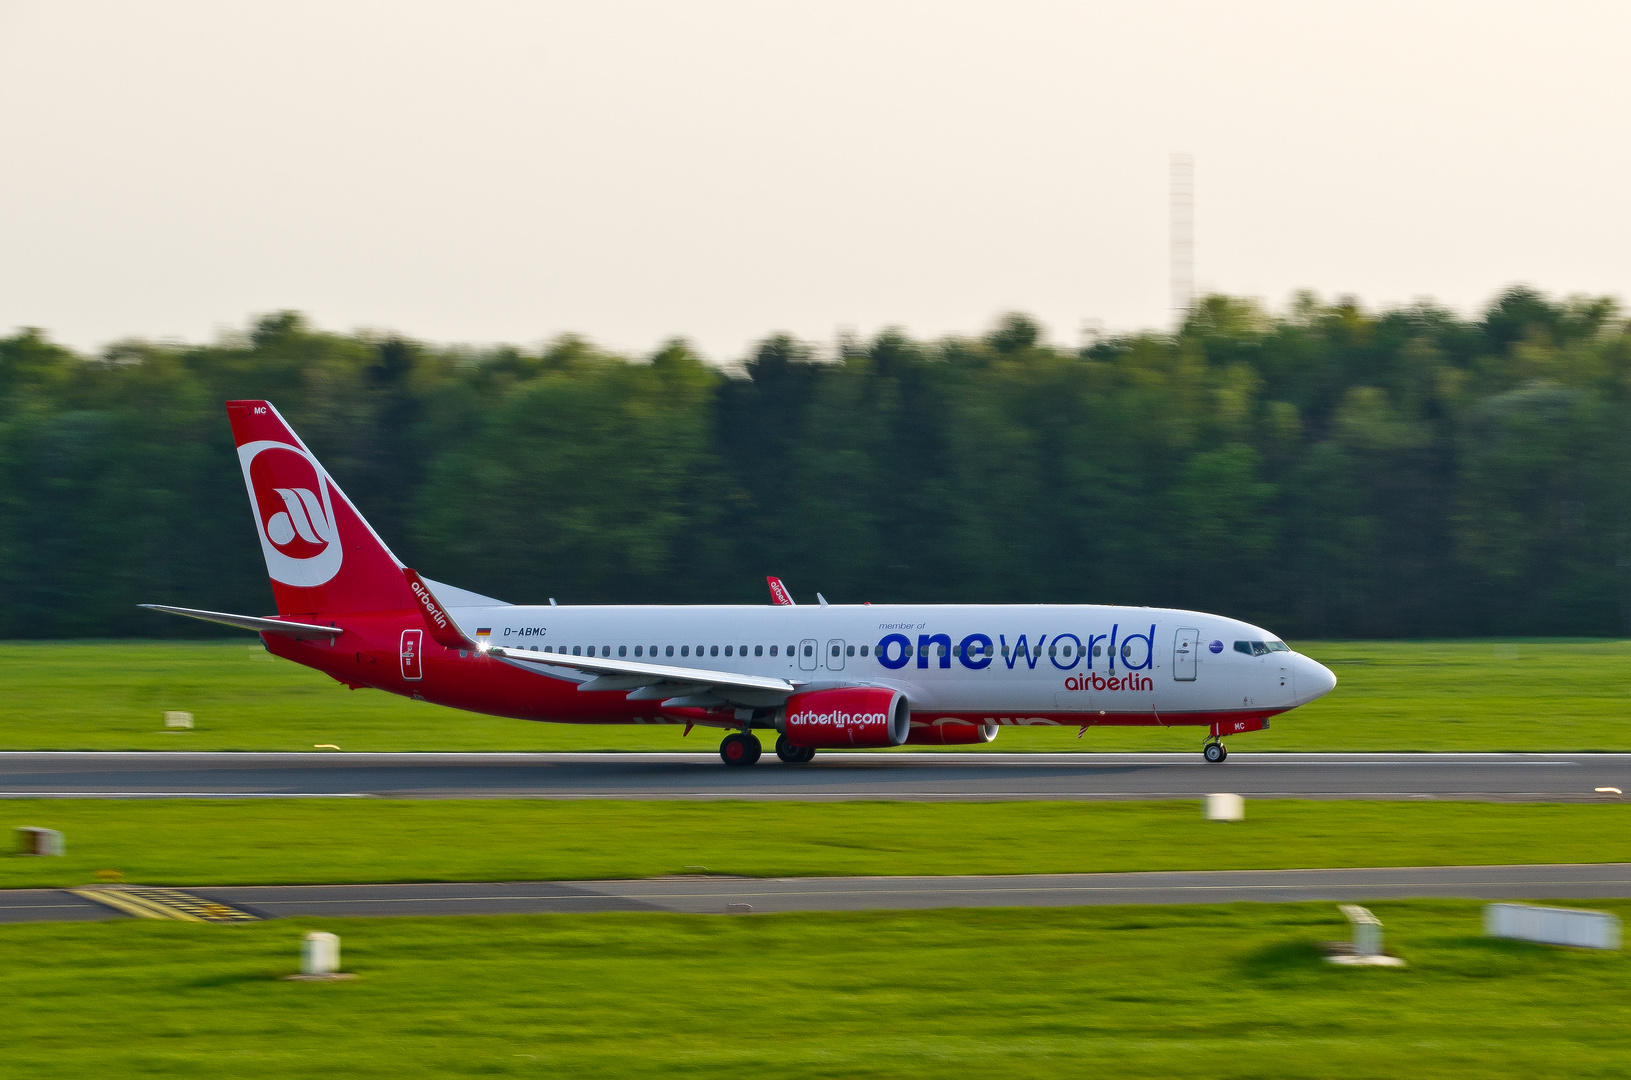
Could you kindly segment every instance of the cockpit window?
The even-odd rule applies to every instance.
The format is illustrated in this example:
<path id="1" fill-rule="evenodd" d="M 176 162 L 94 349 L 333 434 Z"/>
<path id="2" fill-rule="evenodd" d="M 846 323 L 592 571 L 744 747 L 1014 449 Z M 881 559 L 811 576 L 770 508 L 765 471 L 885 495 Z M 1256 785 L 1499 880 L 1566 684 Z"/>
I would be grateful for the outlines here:
<path id="1" fill-rule="evenodd" d="M 1234 641 L 1234 650 L 1245 655 L 1261 656 L 1271 652 L 1284 651 L 1290 650 L 1282 641 L 1275 640 L 1273 641 Z"/>
<path id="2" fill-rule="evenodd" d="M 1247 655 L 1253 655 L 1252 643 L 1247 641 L 1236 641 L 1233 646 L 1235 651 Z"/>
<path id="3" fill-rule="evenodd" d="M 1277 640 L 1271 640 L 1266 643 L 1268 652 L 1290 652 L 1289 648 L 1283 641 Z"/>

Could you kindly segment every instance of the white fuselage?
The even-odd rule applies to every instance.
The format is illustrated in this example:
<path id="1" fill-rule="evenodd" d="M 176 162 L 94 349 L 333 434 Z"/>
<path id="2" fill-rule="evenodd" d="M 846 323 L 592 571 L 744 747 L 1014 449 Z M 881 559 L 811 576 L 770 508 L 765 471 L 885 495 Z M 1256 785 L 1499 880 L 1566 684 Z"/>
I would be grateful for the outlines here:
<path id="1" fill-rule="evenodd" d="M 974 715 L 1003 724 L 1053 716 L 1052 722 L 1070 722 L 1072 713 L 1091 723 L 1101 716 L 1183 722 L 1198 714 L 1277 713 L 1327 694 L 1336 680 L 1324 666 L 1286 648 L 1261 628 L 1220 616 L 1173 609 L 1090 605 L 875 605 L 692 607 L 527 606 L 449 607 L 464 633 L 494 646 L 592 655 L 785 678 L 810 689 L 865 685 L 894 688 L 907 695 L 914 713 Z"/>

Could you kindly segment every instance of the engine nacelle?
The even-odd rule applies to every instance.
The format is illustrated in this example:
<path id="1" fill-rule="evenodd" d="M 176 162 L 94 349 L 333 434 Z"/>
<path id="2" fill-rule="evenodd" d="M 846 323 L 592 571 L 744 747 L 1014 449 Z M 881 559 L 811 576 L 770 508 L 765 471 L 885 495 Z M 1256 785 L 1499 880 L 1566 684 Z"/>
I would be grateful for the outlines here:
<path id="1" fill-rule="evenodd" d="M 905 695 L 898 691 L 871 687 L 855 687 L 807 692 L 791 696 L 785 705 L 782 729 L 789 742 L 800 747 L 829 748 L 877 748 L 901 745 L 907 740 L 910 730 L 910 709 Z"/>
<path id="2" fill-rule="evenodd" d="M 911 727 L 906 743 L 920 745 L 968 745 L 988 743 L 994 740 L 997 735 L 999 726 L 994 722 L 971 723 L 947 719 Z"/>

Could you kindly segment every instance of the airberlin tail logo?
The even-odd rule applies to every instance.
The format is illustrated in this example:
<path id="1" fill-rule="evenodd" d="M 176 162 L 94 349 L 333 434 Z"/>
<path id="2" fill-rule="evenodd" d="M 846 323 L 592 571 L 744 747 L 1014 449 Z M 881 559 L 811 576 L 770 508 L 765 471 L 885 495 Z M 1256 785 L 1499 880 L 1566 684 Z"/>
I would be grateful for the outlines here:
<path id="1" fill-rule="evenodd" d="M 273 580 L 294 587 L 312 587 L 324 584 L 339 572 L 343 555 L 331 495 L 331 487 L 320 467 L 302 448 L 282 442 L 266 440 L 244 444 L 238 448 L 269 573 Z"/>

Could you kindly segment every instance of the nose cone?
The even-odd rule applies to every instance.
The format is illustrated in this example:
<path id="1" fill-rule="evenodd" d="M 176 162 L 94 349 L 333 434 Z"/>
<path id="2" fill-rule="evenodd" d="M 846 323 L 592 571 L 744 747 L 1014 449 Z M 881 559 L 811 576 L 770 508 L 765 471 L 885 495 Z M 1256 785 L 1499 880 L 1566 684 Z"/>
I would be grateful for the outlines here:
<path id="1" fill-rule="evenodd" d="M 1296 654 L 1294 679 L 1297 705 L 1303 705 L 1327 694 L 1336 686 L 1337 680 L 1333 672 L 1313 659 L 1302 654 Z"/>

